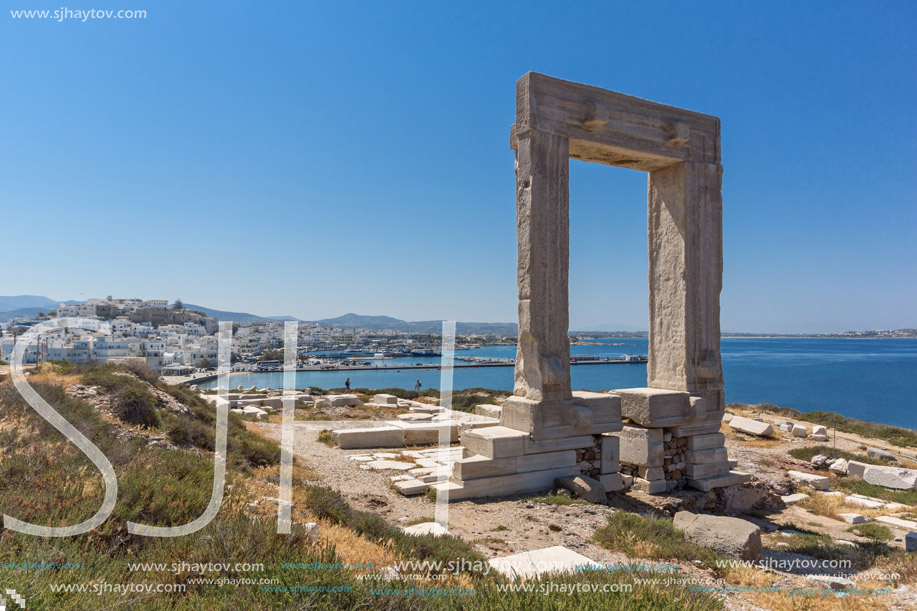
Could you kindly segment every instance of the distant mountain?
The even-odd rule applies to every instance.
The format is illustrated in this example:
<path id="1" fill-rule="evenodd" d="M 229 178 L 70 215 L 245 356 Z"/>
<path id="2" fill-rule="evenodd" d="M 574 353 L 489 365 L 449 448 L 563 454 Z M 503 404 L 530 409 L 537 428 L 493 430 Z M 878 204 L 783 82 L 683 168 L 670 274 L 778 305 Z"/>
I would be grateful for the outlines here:
<path id="1" fill-rule="evenodd" d="M 216 310 L 202 306 L 184 303 L 184 307 L 191 311 L 196 311 L 223 321 L 229 321 L 241 323 L 265 322 L 273 318 L 268 317 L 264 317 L 248 313 Z M 274 320 L 287 319 L 284 317 L 278 317 Z"/>
<path id="2" fill-rule="evenodd" d="M 18 296 L 0 296 L 0 312 L 4 313 L 27 308 L 38 308 L 42 311 L 46 312 L 58 306 L 62 301 L 51 299 L 43 296 L 27 295 L 20 295 Z"/>
<path id="3" fill-rule="evenodd" d="M 387 316 L 368 316 L 349 313 L 338 317 L 313 321 L 323 326 L 350 329 L 360 328 L 382 330 L 391 329 L 395 330 L 406 325 L 411 324 L 403 320 Z"/>
<path id="4" fill-rule="evenodd" d="M 19 317 L 28 317 L 30 318 L 35 317 L 40 313 L 47 313 L 48 308 L 29 307 L 31 308 L 22 308 L 5 312 L 0 312 L 0 321 L 4 321 Z"/>

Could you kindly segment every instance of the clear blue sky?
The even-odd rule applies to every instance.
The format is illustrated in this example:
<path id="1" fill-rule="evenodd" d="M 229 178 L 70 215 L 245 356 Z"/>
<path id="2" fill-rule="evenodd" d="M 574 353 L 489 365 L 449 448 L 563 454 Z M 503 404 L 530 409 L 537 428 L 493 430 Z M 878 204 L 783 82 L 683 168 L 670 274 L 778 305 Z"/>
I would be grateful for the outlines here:
<path id="1" fill-rule="evenodd" d="M 715 115 L 722 119 L 725 266 L 721 324 L 728 331 L 816 331 L 917 326 L 917 4 L 912 2 L 536 3 L 369 3 L 97 1 L 66 4 L 71 9 L 147 9 L 146 20 L 32 21 L 12 19 L 7 9 L 61 7 L 41 0 L 12 0 L 0 15 L 0 98 L 4 112 L 0 152 L 0 198 L 2 202 L 0 294 L 43 294 L 59 300 L 111 295 L 176 299 L 210 307 L 317 319 L 353 311 L 408 319 L 516 320 L 513 152 L 508 147 L 516 78 L 532 70 Z M 571 326 L 647 327 L 646 179 L 643 173 L 571 161 Z"/>

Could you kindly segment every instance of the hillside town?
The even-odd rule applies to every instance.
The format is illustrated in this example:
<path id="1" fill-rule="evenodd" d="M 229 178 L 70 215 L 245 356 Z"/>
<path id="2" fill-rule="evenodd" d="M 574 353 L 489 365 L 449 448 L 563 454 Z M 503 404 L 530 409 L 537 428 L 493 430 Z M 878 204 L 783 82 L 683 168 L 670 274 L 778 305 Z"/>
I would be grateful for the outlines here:
<path id="1" fill-rule="evenodd" d="M 51 312 L 33 317 L 23 316 L 0 322 L 0 358 L 10 362 L 16 340 L 34 326 L 46 321 L 65 318 L 80 318 L 109 323 L 111 332 L 62 327 L 44 332 L 38 340 L 27 347 L 24 362 L 28 364 L 56 361 L 110 363 L 139 362 L 164 375 L 188 375 L 196 370 L 216 368 L 219 321 L 214 317 L 186 308 L 180 300 L 170 304 L 168 300 L 115 299 L 109 296 L 75 304 L 61 304 Z M 376 360 L 409 356 L 438 357 L 439 336 L 387 330 L 340 328 L 309 322 L 299 322 L 299 364 L 320 366 L 328 362 Z M 234 323 L 232 359 L 234 371 L 279 369 L 282 356 L 284 321 L 263 321 Z M 473 336 L 463 339 L 462 346 L 469 347 L 502 339 L 494 336 Z"/>

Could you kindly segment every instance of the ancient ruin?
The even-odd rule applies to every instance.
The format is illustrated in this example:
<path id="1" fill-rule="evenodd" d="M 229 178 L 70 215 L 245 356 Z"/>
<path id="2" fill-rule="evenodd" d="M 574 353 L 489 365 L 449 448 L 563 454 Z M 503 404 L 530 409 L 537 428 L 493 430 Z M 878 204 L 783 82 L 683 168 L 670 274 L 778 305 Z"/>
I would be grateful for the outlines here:
<path id="1" fill-rule="evenodd" d="M 437 487 L 448 487 L 450 499 L 552 487 L 554 479 L 591 474 L 609 492 L 632 483 L 654 494 L 686 484 L 704 490 L 747 481 L 748 475 L 732 471 L 719 430 L 725 407 L 720 352 L 719 300 L 722 276 L 721 174 L 718 118 L 530 72 L 516 83 L 516 122 L 511 128 L 510 145 L 516 152 L 519 328 L 514 394 L 501 405 L 499 426 L 466 430 L 460 435 L 467 456 L 456 464 L 451 481 Z M 605 393 L 571 391 L 568 309 L 569 228 L 569 158 L 648 171 L 649 283 L 649 355 L 647 388 L 623 389 Z"/>
<path id="2" fill-rule="evenodd" d="M 418 405 L 384 428 L 335 431 L 334 439 L 342 448 L 400 447 L 423 438 L 434 444 L 440 428 L 448 426 L 464 447 L 460 458 L 449 452 L 423 456 L 429 463 L 397 482 L 405 494 L 418 494 L 430 486 L 451 500 L 518 493 L 563 486 L 584 497 L 603 498 L 605 493 L 634 486 L 654 495 L 687 485 L 705 491 L 748 481 L 750 475 L 732 470 L 720 428 L 725 410 L 720 348 L 719 298 L 722 278 L 721 176 L 718 118 L 530 72 L 517 81 L 517 113 L 509 141 L 516 154 L 519 325 L 514 392 L 502 405 L 478 405 L 475 415 Z M 649 317 L 648 387 L 593 392 L 571 390 L 568 297 L 569 237 L 569 158 L 648 171 Z M 749 420 L 751 430 L 770 425 Z"/>

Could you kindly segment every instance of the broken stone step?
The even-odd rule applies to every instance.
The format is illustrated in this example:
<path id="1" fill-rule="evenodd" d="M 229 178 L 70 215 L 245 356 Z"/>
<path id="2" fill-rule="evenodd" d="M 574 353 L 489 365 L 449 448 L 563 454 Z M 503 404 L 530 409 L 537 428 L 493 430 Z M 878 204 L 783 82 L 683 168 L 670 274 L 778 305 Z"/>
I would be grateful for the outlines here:
<path id="1" fill-rule="evenodd" d="M 501 426 L 496 426 L 477 429 L 466 430 L 461 435 L 461 441 L 463 446 L 472 453 L 490 458 L 500 458 L 520 456 L 524 453 L 524 440 L 528 437 L 527 433 Z"/>
<path id="2" fill-rule="evenodd" d="M 575 465 L 570 467 L 522 473 L 462 481 L 455 480 L 441 484 L 434 484 L 430 487 L 436 491 L 443 490 L 448 490 L 450 501 L 471 498 L 501 496 L 526 492 L 534 492 L 553 488 L 555 478 L 579 475 L 579 467 Z"/>
<path id="3" fill-rule="evenodd" d="M 790 478 L 798 483 L 811 487 L 817 490 L 829 490 L 830 481 L 828 477 L 792 470 L 791 470 L 786 473 Z"/>
<path id="4" fill-rule="evenodd" d="M 400 493 L 405 496 L 412 496 L 422 494 L 429 486 L 429 484 L 417 479 L 410 479 L 397 482 L 393 484 L 398 491 Z"/>

